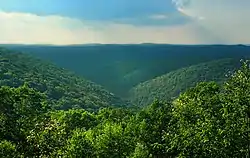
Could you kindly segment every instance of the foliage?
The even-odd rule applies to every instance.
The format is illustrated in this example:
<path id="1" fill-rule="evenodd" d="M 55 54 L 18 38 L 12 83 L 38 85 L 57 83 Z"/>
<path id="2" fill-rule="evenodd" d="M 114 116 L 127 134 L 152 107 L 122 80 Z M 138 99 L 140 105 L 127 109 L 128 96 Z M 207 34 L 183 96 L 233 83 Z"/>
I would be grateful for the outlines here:
<path id="1" fill-rule="evenodd" d="M 176 135 L 171 143 L 174 148 L 176 148 L 182 157 L 243 157 L 249 153 L 249 140 L 250 138 L 248 133 L 249 129 L 249 117 L 247 116 L 247 112 L 250 108 L 249 104 L 250 76 L 250 72 L 247 64 L 243 62 L 242 68 L 238 71 L 220 88 L 215 82 L 205 83 L 201 83 L 180 96 L 175 102 L 175 106 L 173 114 L 178 120 L 177 124 L 178 130 Z"/>
<path id="2" fill-rule="evenodd" d="M 208 81 L 215 81 L 219 83 L 222 83 L 227 80 L 228 77 L 226 75 L 233 72 L 240 67 L 239 60 L 235 59 L 221 59 L 223 60 L 218 60 L 191 66 L 176 70 L 166 74 L 140 84 L 133 88 L 130 93 L 130 101 L 134 104 L 141 106 L 145 106 L 151 103 L 154 99 L 165 100 L 169 100 L 178 96 L 179 94 L 196 85 L 197 82 Z"/>
<path id="3" fill-rule="evenodd" d="M 0 157 L 10 158 L 17 157 L 17 154 L 15 145 L 10 142 L 6 140 L 4 140 L 0 142 Z"/>
<path id="4" fill-rule="evenodd" d="M 222 84 L 214 82 L 203 82 L 197 83 L 195 87 L 189 89 L 180 95 L 173 101 L 164 102 L 156 100 L 148 106 L 138 111 L 131 110 L 127 108 L 101 108 L 97 111 L 93 112 L 83 109 L 76 109 L 60 110 L 51 108 L 51 103 L 45 95 L 41 93 L 36 89 L 30 88 L 28 84 L 15 88 L 8 87 L 4 86 L 0 88 L 0 157 L 67 157 L 128 158 L 137 158 L 194 157 L 211 157 L 220 158 L 249 156 L 250 138 L 249 130 L 250 124 L 249 112 L 250 110 L 250 75 L 249 62 L 243 62 L 241 68 Z"/>
<path id="5" fill-rule="evenodd" d="M 71 138 L 68 140 L 65 155 L 67 155 L 69 157 L 83 157 L 90 158 L 94 156 L 95 155 L 95 151 L 93 146 L 91 142 L 87 137 L 86 134 L 86 130 L 76 129 L 73 133 Z"/>
<path id="6" fill-rule="evenodd" d="M 31 129 L 34 124 L 34 121 L 39 118 L 40 115 L 46 112 L 47 112 L 48 108 L 43 95 L 36 91 L 27 87 L 27 85 L 23 86 L 15 89 L 16 88 L 2 87 L 0 89 L 0 98 L 1 96 L 0 104 L 0 108 L 1 124 L 3 127 L 0 131 L 0 139 L 4 139 L 12 141 L 20 141 L 23 139 L 21 135 L 25 134 L 26 130 Z"/>
<path id="7" fill-rule="evenodd" d="M 59 68 L 52 64 L 32 57 L 27 54 L 15 52 L 0 48 L 0 75 L 1 79 L 0 82 L 0 86 L 6 85 L 4 86 L 18 87 L 26 83 L 31 87 L 41 92 L 47 94 L 49 103 L 54 107 L 58 109 L 83 108 L 92 111 L 97 111 L 100 107 L 117 106 L 124 106 L 128 105 L 128 104 L 104 89 L 102 87 L 84 79 L 62 68 Z"/>
<path id="8" fill-rule="evenodd" d="M 9 48 L 20 51 L 20 50 L 53 62 L 60 66 L 71 70 L 82 76 L 103 86 L 113 93 L 122 97 L 128 97 L 128 93 L 131 88 L 141 83 L 175 70 L 193 65 L 220 59 L 229 58 L 237 59 L 245 56 L 249 56 L 250 47 L 239 45 L 179 45 L 157 44 L 118 45 L 106 44 L 101 45 L 88 45 L 66 46 L 52 46 L 12 45 L 5 45 Z"/>

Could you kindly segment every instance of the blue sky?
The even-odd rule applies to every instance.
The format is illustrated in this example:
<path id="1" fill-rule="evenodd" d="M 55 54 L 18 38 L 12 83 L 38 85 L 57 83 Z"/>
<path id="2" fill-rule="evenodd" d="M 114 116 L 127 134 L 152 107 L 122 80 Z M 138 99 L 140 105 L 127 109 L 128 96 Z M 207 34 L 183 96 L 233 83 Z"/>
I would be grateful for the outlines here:
<path id="1" fill-rule="evenodd" d="M 250 21 L 249 0 L 242 0 L 238 1 L 234 0 L 0 0 L 0 43 L 16 43 L 67 44 L 98 43 L 141 43 L 145 42 L 158 43 L 183 44 L 205 44 L 224 43 L 228 44 L 235 43 L 250 43 Z"/>
<path id="2" fill-rule="evenodd" d="M 121 18 L 126 18 L 130 17 L 148 15 L 155 14 L 172 13 L 177 11 L 173 3 L 169 0 L 5 0 L 0 2 L 1 8 L 6 11 L 12 11 L 29 12 L 38 14 L 42 15 L 51 14 L 56 14 L 73 17 L 86 19 L 90 20 L 94 19 L 95 20 L 107 20 Z"/>
<path id="3" fill-rule="evenodd" d="M 131 23 L 137 25 L 152 25 L 177 24 L 185 22 L 187 20 L 184 16 L 180 14 L 171 0 L 8 0 L 4 1 L 0 1 L 0 6 L 2 10 L 9 12 L 13 11 L 20 12 L 24 12 L 33 13 L 39 15 L 58 15 L 87 20 L 111 21 Z M 146 18 L 152 15 L 159 15 L 172 15 L 173 18 L 170 20 L 165 22 L 150 18 Z"/>

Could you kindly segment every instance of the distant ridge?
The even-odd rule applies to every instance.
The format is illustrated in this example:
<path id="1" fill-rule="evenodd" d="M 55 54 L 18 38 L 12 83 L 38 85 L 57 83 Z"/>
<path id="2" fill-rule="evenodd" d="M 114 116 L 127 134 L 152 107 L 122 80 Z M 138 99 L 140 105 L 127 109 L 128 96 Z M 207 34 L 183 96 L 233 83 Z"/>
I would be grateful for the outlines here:
<path id="1" fill-rule="evenodd" d="M 138 84 L 178 69 L 189 66 L 206 62 L 227 58 L 241 58 L 245 56 L 250 56 L 250 47 L 241 44 L 233 45 L 181 45 L 159 44 L 143 43 L 145 44 L 128 44 L 124 45 L 120 44 L 108 44 L 86 45 L 58 46 L 26 45 L 5 46 L 8 48 L 30 54 L 52 62 L 61 67 L 66 68 L 84 77 L 85 78 L 101 85 L 111 92 L 121 97 L 127 97 L 129 90 Z"/>
<path id="2" fill-rule="evenodd" d="M 127 43 L 121 44 L 109 43 L 111 44 L 97 43 L 89 43 L 85 44 L 72 44 L 62 45 L 46 44 L 0 44 L 0 47 L 17 46 L 45 46 L 60 47 L 75 46 L 79 47 L 77 46 L 113 46 L 111 45 L 118 46 L 123 46 L 140 45 L 155 45 L 172 46 L 250 46 L 250 44 L 178 44 L 156 43 L 147 43 L 131 44 Z"/>

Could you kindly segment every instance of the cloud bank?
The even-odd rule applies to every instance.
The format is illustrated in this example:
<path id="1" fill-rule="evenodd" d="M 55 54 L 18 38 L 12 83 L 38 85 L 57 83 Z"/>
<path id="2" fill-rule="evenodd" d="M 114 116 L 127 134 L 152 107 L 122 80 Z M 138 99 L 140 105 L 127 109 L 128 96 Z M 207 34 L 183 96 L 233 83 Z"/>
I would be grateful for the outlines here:
<path id="1" fill-rule="evenodd" d="M 172 0 L 176 5 L 177 11 L 181 13 L 189 21 L 184 23 L 176 25 L 163 25 L 159 26 L 155 25 L 139 25 L 139 26 L 128 23 L 118 23 L 110 21 L 96 21 L 82 20 L 60 16 L 48 15 L 50 16 L 40 16 L 28 13 L 8 12 L 0 11 L 0 43 L 27 44 L 45 44 L 64 45 L 75 44 L 98 43 L 158 43 L 181 44 L 213 44 L 217 43 L 224 44 L 236 44 L 240 43 L 245 44 L 250 44 L 250 9 L 249 11 L 250 4 L 250 0 L 242 0 L 238 1 L 232 0 Z M 165 15 L 155 14 L 147 18 L 154 20 L 168 21 L 172 15 Z"/>
<path id="2" fill-rule="evenodd" d="M 175 3 L 178 10 L 187 16 L 193 19 L 193 22 L 205 29 L 209 32 L 213 33 L 217 38 L 223 39 L 224 43 L 237 43 L 250 44 L 250 9 L 249 11 L 250 4 L 250 0 L 191 0 L 171 0 Z"/>
<path id="3" fill-rule="evenodd" d="M 33 14 L 23 13 L 12 13 L 0 12 L 0 43 L 11 43 L 34 44 L 49 44 L 62 45 L 73 44 L 96 43 L 142 43 L 146 42 L 161 43 L 181 43 L 192 44 L 196 43 L 200 41 L 195 34 L 195 30 L 193 30 L 191 25 L 186 25 L 175 27 L 140 26 L 136 26 L 129 24 L 121 24 L 110 22 L 87 21 L 83 21 L 76 19 L 58 16 L 38 16 Z M 163 18 L 158 16 L 157 18 Z"/>

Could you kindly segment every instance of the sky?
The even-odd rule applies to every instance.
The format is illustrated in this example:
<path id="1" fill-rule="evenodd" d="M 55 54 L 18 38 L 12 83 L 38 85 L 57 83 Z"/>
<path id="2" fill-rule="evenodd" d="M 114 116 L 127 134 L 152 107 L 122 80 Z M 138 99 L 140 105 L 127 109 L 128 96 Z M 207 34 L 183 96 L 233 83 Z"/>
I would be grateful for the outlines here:
<path id="1" fill-rule="evenodd" d="M 0 43 L 5 44 L 47 44 L 62 45 L 77 44 L 100 43 L 115 43 L 119 44 L 124 43 L 156 43 L 179 44 L 250 44 L 250 0 L 151 0 L 2 0 L 0 3 Z"/>

